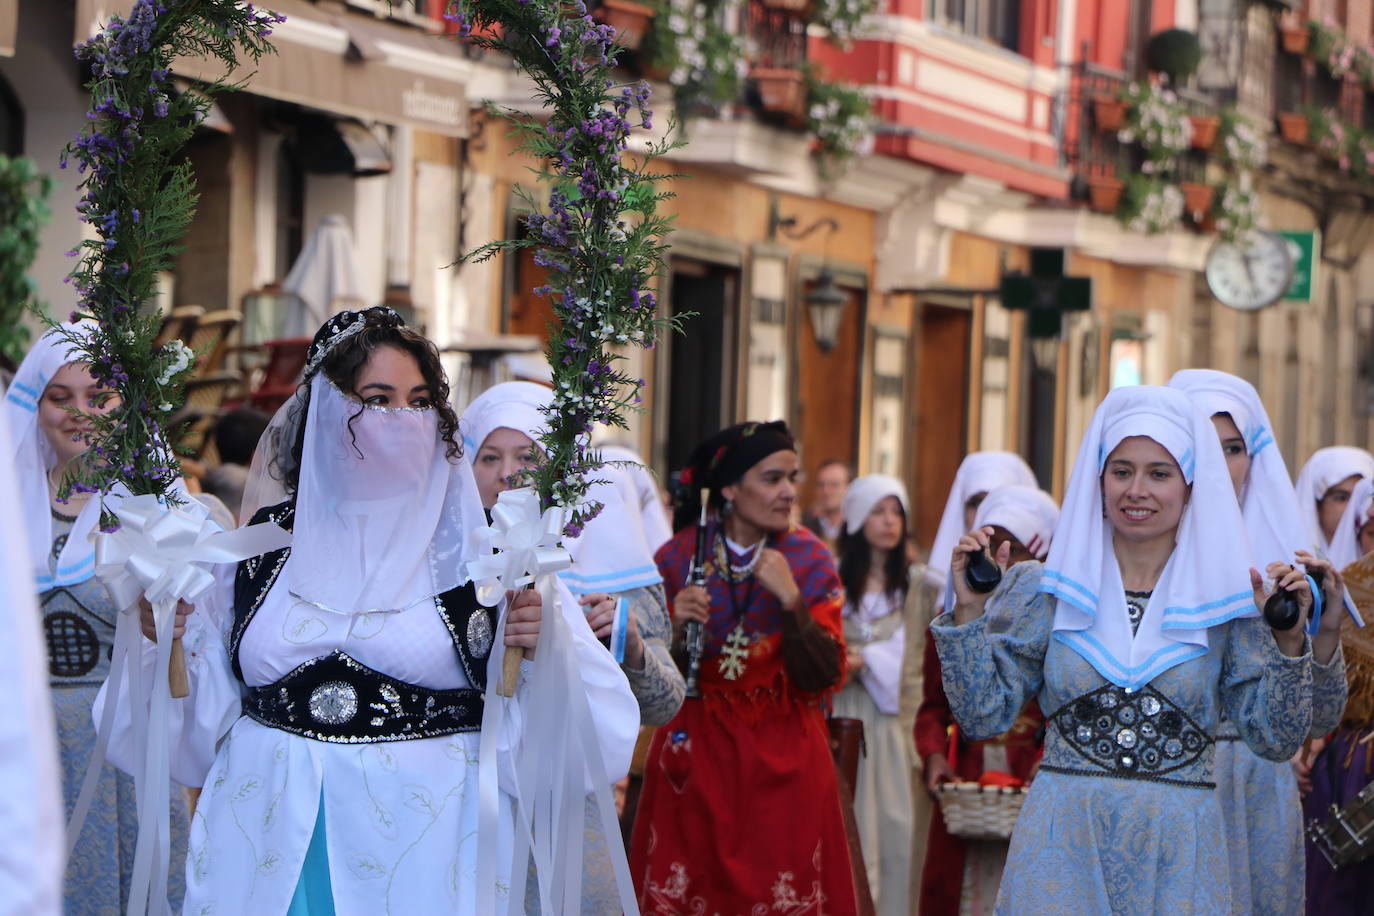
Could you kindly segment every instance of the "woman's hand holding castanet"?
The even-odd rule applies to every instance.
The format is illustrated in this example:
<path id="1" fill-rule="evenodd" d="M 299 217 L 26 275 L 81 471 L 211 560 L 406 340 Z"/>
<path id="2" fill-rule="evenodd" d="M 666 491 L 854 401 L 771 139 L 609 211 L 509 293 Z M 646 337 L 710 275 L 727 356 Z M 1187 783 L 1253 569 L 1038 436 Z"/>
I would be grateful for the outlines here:
<path id="1" fill-rule="evenodd" d="M 954 548 L 951 561 L 950 580 L 954 591 L 955 601 L 954 613 L 956 626 L 967 623 L 982 615 L 988 595 L 976 593 L 967 585 L 966 574 L 970 554 L 982 551 L 990 551 L 991 537 L 994 530 L 990 527 L 982 527 L 962 536 Z M 1004 575 L 1010 566 L 1010 543 L 1004 541 L 992 558 Z"/>
<path id="2" fill-rule="evenodd" d="M 1266 566 L 1266 574 L 1275 584 L 1275 591 L 1282 590 L 1290 592 L 1296 598 L 1299 611 L 1297 622 L 1289 629 L 1270 629 L 1282 654 L 1295 658 L 1303 653 L 1305 627 L 1312 604 L 1312 597 L 1304 569 L 1277 561 Z M 1263 578 L 1257 570 L 1252 568 L 1250 572 L 1255 604 L 1263 617 L 1266 602 L 1273 593 L 1265 591 Z"/>

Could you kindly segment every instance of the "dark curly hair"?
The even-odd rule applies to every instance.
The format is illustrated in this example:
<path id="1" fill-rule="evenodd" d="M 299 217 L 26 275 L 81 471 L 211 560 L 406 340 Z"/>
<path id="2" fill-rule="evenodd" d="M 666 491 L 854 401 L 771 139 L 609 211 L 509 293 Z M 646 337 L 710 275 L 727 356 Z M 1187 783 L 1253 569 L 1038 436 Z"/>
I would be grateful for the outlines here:
<path id="1" fill-rule="evenodd" d="M 438 414 L 438 431 L 446 447 L 446 456 L 452 460 L 462 455 L 458 432 L 458 418 L 449 402 L 450 388 L 441 364 L 438 350 L 430 340 L 407 326 L 389 309 L 375 308 L 358 313 L 366 323 L 362 330 L 336 344 L 303 379 L 293 400 L 289 420 L 278 434 L 292 437 L 289 446 L 279 441 L 272 475 L 282 482 L 288 494 L 294 494 L 298 487 L 310 399 L 310 383 L 320 371 L 342 391 L 348 394 L 356 394 L 355 387 L 359 375 L 376 349 L 382 346 L 393 346 L 413 356 L 431 392 L 433 404 Z M 357 411 L 350 419 L 350 425 L 366 409 L 360 400 Z"/>

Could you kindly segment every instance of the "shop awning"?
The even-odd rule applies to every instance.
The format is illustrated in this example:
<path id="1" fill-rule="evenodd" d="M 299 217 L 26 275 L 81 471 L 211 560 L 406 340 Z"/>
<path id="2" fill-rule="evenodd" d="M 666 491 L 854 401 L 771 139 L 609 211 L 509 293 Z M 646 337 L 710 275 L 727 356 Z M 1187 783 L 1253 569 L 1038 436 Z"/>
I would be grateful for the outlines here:
<path id="1" fill-rule="evenodd" d="M 16 48 L 19 0 L 0 0 L 0 56 L 14 56 Z"/>
<path id="2" fill-rule="evenodd" d="M 401 24 L 324 8 L 303 0 L 267 0 L 258 5 L 284 13 L 289 19 L 274 30 L 272 39 L 278 53 L 266 55 L 255 66 L 247 62 L 227 78 L 231 81 L 248 79 L 245 91 L 353 118 L 399 124 L 450 136 L 468 135 L 468 104 L 465 91 L 466 77 L 471 67 L 457 41 Z M 131 0 L 78 0 L 75 41 L 88 39 L 112 13 L 125 14 L 132 6 Z M 173 64 L 176 74 L 209 82 L 224 75 L 218 62 L 201 58 L 180 58 Z M 0 0 L 1 11 L 17 0 Z"/>

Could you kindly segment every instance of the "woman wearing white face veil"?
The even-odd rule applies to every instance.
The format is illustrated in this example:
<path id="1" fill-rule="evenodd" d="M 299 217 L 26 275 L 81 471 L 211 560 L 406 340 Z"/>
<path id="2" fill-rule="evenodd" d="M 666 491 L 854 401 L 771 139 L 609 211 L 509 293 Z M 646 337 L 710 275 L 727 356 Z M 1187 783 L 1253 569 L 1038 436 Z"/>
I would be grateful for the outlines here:
<path id="1" fill-rule="evenodd" d="M 1328 612 L 1321 615 L 1318 633 L 1313 635 L 1313 738 L 1327 734 L 1339 722 L 1346 699 L 1345 671 L 1339 645 L 1344 593 L 1337 570 L 1308 553 L 1301 511 L 1265 410 L 1252 384 L 1223 372 L 1203 369 L 1179 371 L 1168 384 L 1187 393 L 1216 427 L 1247 530 L 1252 566 L 1262 568 L 1272 561 L 1289 562 L 1301 556 L 1309 568 L 1324 571 L 1323 599 Z M 1215 780 L 1225 822 L 1234 912 L 1284 916 L 1302 911 L 1305 890 L 1303 815 L 1295 776 L 1290 763 L 1264 760 L 1244 745 L 1234 724 L 1224 720 L 1217 734 Z"/>
<path id="2" fill-rule="evenodd" d="M 509 871 L 521 838 L 513 830 L 513 792 L 520 791 L 523 808 L 544 797 L 545 786 L 526 779 L 544 764 L 529 760 L 553 718 L 586 722 L 586 704 L 598 712 L 586 731 L 614 778 L 625 771 L 639 720 L 623 676 L 575 612 L 542 615 L 537 591 L 520 591 L 503 617 L 477 603 L 466 569 L 476 550 L 473 533 L 485 523 L 471 470 L 455 439 L 457 425 L 435 347 L 384 308 L 335 315 L 314 337 L 303 384 L 263 437 L 250 499 L 262 501 L 275 484 L 284 499 L 256 510 L 253 522 L 275 522 L 293 533 L 289 547 L 216 569 L 217 584 L 184 621 L 191 695 L 173 705 L 169 726 L 173 777 L 187 785 L 203 785 L 187 859 L 187 913 L 232 912 L 263 914 L 491 913 L 519 907 L 523 874 Z M 503 701 L 485 688 L 500 675 L 503 643 L 527 650 L 514 700 Z M 109 757 L 120 766 L 133 758 L 127 683 L 112 685 L 120 697 Z M 571 743 L 541 750 L 571 770 L 581 812 L 584 769 L 596 753 Z M 573 666 L 581 680 L 541 694 L 548 675 Z"/>
<path id="3" fill-rule="evenodd" d="M 950 706 L 962 730 L 974 741 L 1006 730 L 1029 697 L 1036 694 L 1048 720 L 1043 762 L 1019 817 L 997 903 L 998 914 L 1218 914 L 1232 909 L 1225 849 L 1214 841 L 1224 828 L 1212 781 L 1213 737 L 1223 715 L 1235 722 L 1245 741 L 1266 759 L 1287 760 L 1305 739 L 1311 720 L 1311 660 L 1303 630 L 1272 632 L 1257 617 L 1266 596 L 1258 574 L 1247 570 L 1249 547 L 1214 428 L 1181 391 L 1142 386 L 1113 390 L 1098 408 L 1077 457 L 1056 535 L 1046 563 L 1024 562 L 1013 567 L 990 598 L 972 593 L 964 581 L 967 553 L 988 547 L 987 528 L 962 537 L 951 566 L 957 606 L 932 624 Z M 1301 572 L 1273 565 L 1268 572 L 1311 605 Z"/>

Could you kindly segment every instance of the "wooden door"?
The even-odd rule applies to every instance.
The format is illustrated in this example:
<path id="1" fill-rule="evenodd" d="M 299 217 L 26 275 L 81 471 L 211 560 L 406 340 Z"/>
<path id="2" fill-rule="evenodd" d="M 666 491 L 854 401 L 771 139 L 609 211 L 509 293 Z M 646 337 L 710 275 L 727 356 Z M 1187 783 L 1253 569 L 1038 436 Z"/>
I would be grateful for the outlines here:
<path id="1" fill-rule="evenodd" d="M 828 461 L 839 460 L 854 468 L 858 457 L 859 403 L 863 367 L 865 298 L 862 291 L 841 286 L 849 298 L 843 308 L 834 349 L 826 352 L 817 343 L 805 297 L 810 284 L 804 286 L 798 305 L 798 347 L 797 427 L 794 431 L 799 443 L 804 482 L 799 498 L 804 509 L 809 508 L 814 500 L 814 478 L 819 467 Z"/>
<path id="2" fill-rule="evenodd" d="M 668 411 L 666 457 L 669 470 L 681 470 L 696 445 L 734 421 L 732 408 L 735 389 L 735 329 L 738 319 L 739 270 L 682 258 L 671 259 L 670 305 L 673 316 L 696 313 L 683 319 L 683 334 L 674 334 L 668 343 L 669 357 L 666 406 Z M 655 399 L 656 410 L 664 406 L 664 399 Z"/>
<path id="3" fill-rule="evenodd" d="M 928 551 L 936 534 L 947 496 L 965 452 L 970 381 L 970 340 L 972 313 L 966 309 L 922 304 L 918 306 L 918 333 L 915 339 L 915 379 L 914 404 L 908 438 L 911 474 L 907 482 L 913 499 L 913 533 L 922 551 Z"/>
<path id="4" fill-rule="evenodd" d="M 533 290 L 547 282 L 547 270 L 534 263 L 534 258 L 537 248 L 524 248 L 510 256 L 514 258 L 514 277 L 506 320 L 506 333 L 537 336 L 541 340 L 546 340 L 549 326 L 554 316 L 552 304 L 548 298 L 536 295 Z"/>

